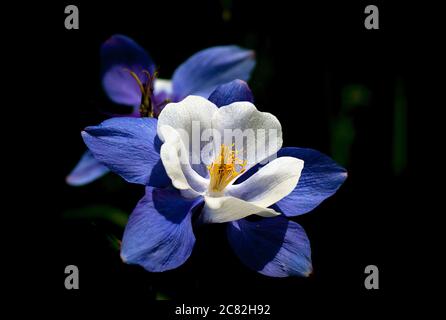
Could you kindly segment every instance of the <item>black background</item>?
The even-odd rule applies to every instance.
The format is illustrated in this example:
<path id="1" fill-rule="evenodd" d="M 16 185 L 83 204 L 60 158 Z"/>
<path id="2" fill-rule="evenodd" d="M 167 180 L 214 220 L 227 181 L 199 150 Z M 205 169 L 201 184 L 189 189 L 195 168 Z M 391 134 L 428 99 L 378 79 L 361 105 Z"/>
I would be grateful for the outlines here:
<path id="1" fill-rule="evenodd" d="M 408 108 L 407 128 L 411 128 L 415 114 L 425 107 L 420 83 L 428 81 L 419 74 L 426 67 L 431 42 L 440 39 L 425 31 L 428 27 L 423 23 L 434 7 L 375 2 L 380 11 L 380 30 L 364 29 L 364 8 L 368 3 L 319 3 L 293 5 L 278 1 L 187 1 L 186 2 L 128 1 L 117 3 L 80 1 L 45 6 L 41 16 L 34 16 L 40 23 L 38 28 L 24 36 L 28 65 L 42 77 L 29 79 L 39 93 L 27 114 L 39 124 L 28 152 L 35 155 L 34 165 L 39 175 L 39 186 L 33 185 L 30 200 L 34 209 L 26 223 L 32 240 L 25 244 L 26 269 L 37 262 L 42 273 L 39 279 L 49 295 L 47 302 L 78 306 L 105 304 L 109 310 L 133 309 L 149 315 L 158 307 L 150 303 L 161 293 L 177 303 L 277 303 L 275 312 L 296 314 L 305 309 L 317 311 L 332 303 L 344 310 L 360 305 L 369 310 L 392 304 L 395 297 L 415 290 L 412 270 L 423 269 L 417 240 L 408 226 L 412 222 L 411 184 L 418 143 L 408 133 L 407 164 L 399 174 L 395 174 L 392 164 L 393 149 L 395 89 L 401 83 Z M 65 178 L 85 149 L 79 133 L 85 126 L 99 123 L 104 117 L 100 111 L 112 107 L 101 88 L 99 73 L 99 49 L 102 42 L 115 33 L 127 34 L 148 50 L 159 67 L 161 78 L 169 78 L 177 66 L 196 51 L 213 45 L 236 44 L 256 50 L 257 64 L 250 82 L 259 109 L 277 115 L 284 129 L 284 145 L 314 148 L 331 155 L 331 125 L 341 109 L 343 87 L 359 83 L 370 92 L 369 102 L 351 113 L 356 133 L 347 169 L 350 176 L 338 192 L 312 212 L 294 219 L 307 230 L 312 246 L 314 273 L 309 279 L 294 278 L 278 279 L 265 277 L 244 267 L 228 246 L 223 226 L 213 224 L 197 232 L 197 244 L 191 257 L 181 268 L 163 273 L 149 273 L 136 266 L 124 265 L 106 236 L 112 234 L 119 237 L 122 230 L 104 221 L 63 219 L 64 211 L 90 204 L 108 203 L 129 213 L 143 193 L 143 187 L 132 185 L 110 190 L 107 186 L 120 178 L 108 176 L 86 187 L 74 188 L 65 184 Z M 77 4 L 80 12 L 80 30 L 64 30 L 64 11 L 67 4 Z M 80 290 L 66 290 L 64 286 L 64 267 L 73 263 L 80 268 Z M 371 263 L 380 268 L 380 290 L 364 289 L 364 268 Z M 18 287 L 19 295 L 30 293 L 33 299 L 39 299 L 41 286 Z M 222 19 L 223 8 L 230 8 L 232 15 L 229 21 Z"/>

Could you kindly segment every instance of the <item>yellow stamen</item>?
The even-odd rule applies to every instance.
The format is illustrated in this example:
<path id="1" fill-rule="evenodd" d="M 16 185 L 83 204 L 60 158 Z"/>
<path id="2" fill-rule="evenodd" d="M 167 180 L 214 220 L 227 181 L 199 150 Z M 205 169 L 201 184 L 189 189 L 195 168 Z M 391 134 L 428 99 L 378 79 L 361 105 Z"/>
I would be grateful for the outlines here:
<path id="1" fill-rule="evenodd" d="M 135 72 L 129 69 L 123 69 L 126 71 L 133 77 L 137 84 L 141 92 L 141 96 L 140 111 L 141 117 L 154 117 L 153 113 L 152 98 L 154 87 L 154 81 L 157 76 L 157 71 L 152 76 L 148 70 L 141 70 L 142 74 L 146 75 L 147 79 L 144 84 Z"/>
<path id="2" fill-rule="evenodd" d="M 222 192 L 229 183 L 233 181 L 236 177 L 245 172 L 246 168 L 247 160 L 242 160 L 237 157 L 237 151 L 232 149 L 234 145 L 230 147 L 223 144 L 220 147 L 220 151 L 211 165 L 207 166 L 210 174 L 210 180 L 209 191 L 213 193 L 218 193 Z"/>
<path id="3" fill-rule="evenodd" d="M 145 92 L 144 86 L 143 84 L 136 73 L 129 69 L 123 69 L 128 72 L 129 72 L 129 73 L 135 80 L 136 81 L 141 92 L 143 95 Z"/>

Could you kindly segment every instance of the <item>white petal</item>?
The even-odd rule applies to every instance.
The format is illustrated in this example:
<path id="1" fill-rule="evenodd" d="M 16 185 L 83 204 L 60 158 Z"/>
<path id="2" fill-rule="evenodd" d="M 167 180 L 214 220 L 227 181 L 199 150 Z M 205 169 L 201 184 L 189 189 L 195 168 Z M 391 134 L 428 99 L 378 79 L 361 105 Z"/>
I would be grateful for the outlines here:
<path id="1" fill-rule="evenodd" d="M 156 95 L 162 92 L 164 92 L 171 96 L 172 92 L 172 81 L 170 80 L 165 79 L 157 78 L 154 83 L 154 94 Z"/>
<path id="2" fill-rule="evenodd" d="M 219 108 L 212 118 L 212 125 L 223 139 L 220 143 L 228 145 L 234 144 L 235 149 L 239 151 L 239 157 L 248 162 L 247 167 L 248 168 L 275 154 L 279 150 L 282 145 L 282 132 L 281 125 L 277 118 L 272 114 L 258 111 L 252 103 L 248 102 L 236 102 L 229 105 Z M 219 146 L 218 139 L 214 139 L 216 143 L 217 150 Z M 231 129 L 233 134 L 231 135 Z"/>
<path id="3" fill-rule="evenodd" d="M 166 105 L 160 114 L 158 120 L 158 128 L 167 125 L 175 129 L 179 132 L 184 145 L 189 153 L 192 167 L 203 176 L 207 176 L 208 172 L 201 158 L 201 150 L 210 142 L 201 141 L 201 136 L 204 130 L 211 130 L 211 120 L 213 115 L 218 109 L 213 103 L 199 96 L 189 96 L 180 102 L 176 103 L 170 103 Z M 165 140 L 159 129 L 158 134 L 161 140 Z"/>
<path id="4" fill-rule="evenodd" d="M 285 197 L 297 186 L 300 176 L 304 166 L 304 161 L 293 157 L 281 157 L 274 160 L 263 167 L 252 176 L 240 184 L 232 185 L 227 188 L 227 194 L 234 197 L 239 198 L 261 207 L 268 207 Z"/>
<path id="5" fill-rule="evenodd" d="M 199 175 L 195 170 L 193 170 L 189 162 L 188 154 L 185 149 L 184 145 L 177 131 L 169 126 L 160 127 L 157 128 L 163 135 L 165 142 L 161 147 L 160 154 L 161 159 L 167 174 L 170 178 L 175 188 L 184 191 L 183 194 L 189 197 L 195 197 L 207 190 L 208 180 Z"/>
<path id="6" fill-rule="evenodd" d="M 199 96 L 189 96 L 180 102 L 167 104 L 163 109 L 158 118 L 158 128 L 159 128 L 165 125 L 169 126 L 178 130 L 184 130 L 191 138 L 192 130 L 192 121 L 199 121 L 200 129 L 203 130 L 211 128 L 211 118 L 218 109 L 213 103 Z M 158 129 L 159 138 L 164 141 L 163 136 Z M 187 147 L 190 141 L 183 141 Z"/>
<path id="7" fill-rule="evenodd" d="M 228 196 L 220 197 L 213 197 L 205 196 L 205 204 L 202 213 L 202 218 L 205 223 L 220 223 L 238 220 L 254 214 L 264 217 L 272 217 L 281 214 L 271 209 L 265 208 L 257 206 L 256 205 L 243 200 Z"/>

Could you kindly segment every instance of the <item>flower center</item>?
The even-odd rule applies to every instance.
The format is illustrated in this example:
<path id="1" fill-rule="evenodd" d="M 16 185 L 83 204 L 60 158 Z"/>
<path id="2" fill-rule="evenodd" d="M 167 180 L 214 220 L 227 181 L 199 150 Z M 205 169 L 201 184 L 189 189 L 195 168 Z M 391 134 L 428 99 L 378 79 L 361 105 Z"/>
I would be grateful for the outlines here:
<path id="1" fill-rule="evenodd" d="M 210 175 L 210 179 L 209 192 L 212 194 L 218 194 L 222 192 L 228 184 L 245 171 L 247 162 L 246 160 L 242 160 L 237 157 L 237 151 L 233 150 L 233 146 L 229 147 L 223 144 L 220 146 L 220 150 L 214 161 L 208 167 Z"/>
<path id="2" fill-rule="evenodd" d="M 157 71 L 152 76 L 148 70 L 143 70 L 142 73 L 148 78 L 144 83 L 133 70 L 125 69 L 134 78 L 138 85 L 141 92 L 141 101 L 139 109 L 141 117 L 154 117 L 153 102 L 152 98 L 154 89 L 154 81 L 157 76 Z"/>

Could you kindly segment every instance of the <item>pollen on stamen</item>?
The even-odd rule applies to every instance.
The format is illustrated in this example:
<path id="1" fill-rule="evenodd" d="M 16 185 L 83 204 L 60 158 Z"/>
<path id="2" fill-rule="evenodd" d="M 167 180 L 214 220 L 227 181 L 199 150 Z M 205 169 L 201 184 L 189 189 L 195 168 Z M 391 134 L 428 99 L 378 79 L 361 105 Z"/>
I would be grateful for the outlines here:
<path id="1" fill-rule="evenodd" d="M 210 175 L 210 180 L 209 191 L 213 193 L 219 193 L 223 191 L 227 185 L 246 170 L 247 160 L 242 160 L 237 156 L 238 152 L 235 150 L 233 150 L 234 144 L 230 147 L 223 144 L 220 147 L 220 151 L 214 160 L 208 168 Z"/>

